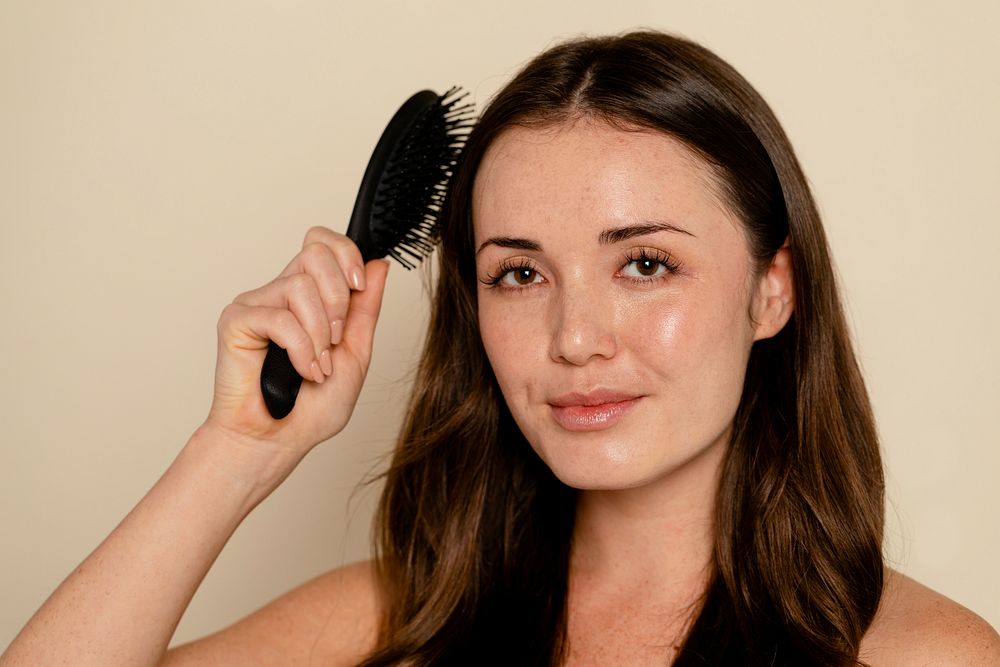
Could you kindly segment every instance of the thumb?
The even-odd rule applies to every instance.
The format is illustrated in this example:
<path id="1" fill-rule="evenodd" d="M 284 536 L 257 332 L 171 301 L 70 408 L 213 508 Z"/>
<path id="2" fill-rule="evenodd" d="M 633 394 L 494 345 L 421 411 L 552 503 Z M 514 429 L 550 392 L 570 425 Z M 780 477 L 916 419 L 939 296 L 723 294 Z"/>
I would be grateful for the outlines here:
<path id="1" fill-rule="evenodd" d="M 343 338 L 341 343 L 367 362 L 370 357 L 375 328 L 381 308 L 389 265 L 388 260 L 376 259 L 368 262 L 365 266 L 365 289 L 352 293 L 345 323 Z"/>

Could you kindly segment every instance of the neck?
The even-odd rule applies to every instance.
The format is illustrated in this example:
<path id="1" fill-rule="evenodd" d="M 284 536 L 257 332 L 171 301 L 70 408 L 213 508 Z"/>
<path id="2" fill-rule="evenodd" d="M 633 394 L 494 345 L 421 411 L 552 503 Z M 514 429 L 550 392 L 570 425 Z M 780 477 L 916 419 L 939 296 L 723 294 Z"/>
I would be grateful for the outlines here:
<path id="1" fill-rule="evenodd" d="M 620 490 L 584 490 L 579 494 L 571 557 L 571 582 L 574 587 L 587 589 L 589 596 L 638 596 L 658 606 L 666 605 L 672 607 L 698 603 L 712 575 L 716 495 L 727 437 L 694 458 L 656 480 L 635 488 Z"/>

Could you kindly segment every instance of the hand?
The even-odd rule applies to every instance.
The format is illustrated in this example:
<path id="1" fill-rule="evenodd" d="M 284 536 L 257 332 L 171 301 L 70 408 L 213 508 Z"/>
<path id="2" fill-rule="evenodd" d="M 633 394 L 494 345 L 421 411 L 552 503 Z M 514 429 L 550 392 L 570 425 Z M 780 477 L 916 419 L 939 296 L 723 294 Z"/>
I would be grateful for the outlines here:
<path id="1" fill-rule="evenodd" d="M 224 309 L 218 323 L 218 355 L 215 378 L 215 391 L 211 411 L 203 426 L 241 440 L 264 443 L 299 459 L 318 443 L 335 435 L 347 424 L 363 384 L 371 356 L 373 338 L 389 263 L 376 259 L 363 266 L 360 251 L 348 237 L 323 227 L 313 227 L 307 232 L 302 249 L 275 280 L 257 289 L 239 295 Z M 269 339 L 286 349 L 294 367 L 304 379 L 292 413 L 277 421 L 266 410 L 260 387 L 260 374 Z"/>

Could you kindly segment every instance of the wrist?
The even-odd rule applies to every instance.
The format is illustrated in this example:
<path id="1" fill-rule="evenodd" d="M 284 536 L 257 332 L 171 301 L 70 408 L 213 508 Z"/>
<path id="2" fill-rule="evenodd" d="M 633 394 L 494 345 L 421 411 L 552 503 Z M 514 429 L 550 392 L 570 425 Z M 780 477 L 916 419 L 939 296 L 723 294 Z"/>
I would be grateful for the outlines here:
<path id="1" fill-rule="evenodd" d="M 288 451 L 272 443 L 258 440 L 233 432 L 213 423 L 205 422 L 193 433 L 183 451 L 181 457 L 197 460 L 199 465 L 211 470 L 246 494 L 248 512 L 282 483 L 303 458 L 302 454 Z"/>

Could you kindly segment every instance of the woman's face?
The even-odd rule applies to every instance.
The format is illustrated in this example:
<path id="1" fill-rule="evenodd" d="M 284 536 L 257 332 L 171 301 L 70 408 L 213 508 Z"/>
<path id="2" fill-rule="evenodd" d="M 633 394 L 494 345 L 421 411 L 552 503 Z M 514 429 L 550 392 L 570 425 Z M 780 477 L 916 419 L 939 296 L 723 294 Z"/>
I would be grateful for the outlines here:
<path id="1" fill-rule="evenodd" d="M 646 131 L 623 131 L 597 121 L 587 119 L 543 129 L 511 128 L 488 149 L 477 175 L 473 200 L 479 319 L 485 349 L 511 413 L 532 447 L 564 483 L 580 489 L 629 489 L 658 479 L 727 445 L 752 343 L 758 333 L 750 318 L 757 286 L 740 221 L 727 210 L 707 166 L 687 148 L 667 135 Z"/>

